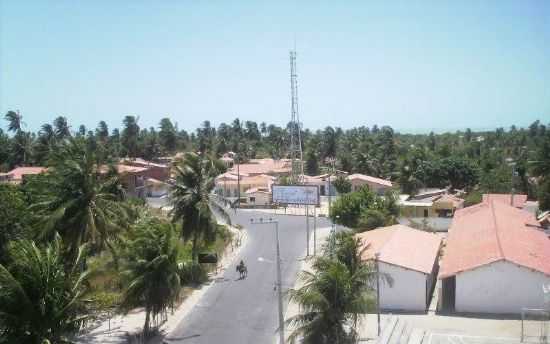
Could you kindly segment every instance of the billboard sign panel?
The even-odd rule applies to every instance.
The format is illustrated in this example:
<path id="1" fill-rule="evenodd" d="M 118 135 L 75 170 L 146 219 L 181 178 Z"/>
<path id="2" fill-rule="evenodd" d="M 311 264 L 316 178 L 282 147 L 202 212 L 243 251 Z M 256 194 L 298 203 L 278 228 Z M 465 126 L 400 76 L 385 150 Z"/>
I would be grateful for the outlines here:
<path id="1" fill-rule="evenodd" d="M 293 204 L 306 205 L 319 205 L 319 191 L 318 186 L 308 185 L 272 185 L 273 203 Z"/>

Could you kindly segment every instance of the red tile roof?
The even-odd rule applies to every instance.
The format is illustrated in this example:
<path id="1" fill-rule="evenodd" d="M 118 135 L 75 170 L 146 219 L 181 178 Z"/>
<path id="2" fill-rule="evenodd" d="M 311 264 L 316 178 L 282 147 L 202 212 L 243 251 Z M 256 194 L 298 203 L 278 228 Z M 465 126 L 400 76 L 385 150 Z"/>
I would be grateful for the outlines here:
<path id="1" fill-rule="evenodd" d="M 144 167 L 131 166 L 122 164 L 117 164 L 116 167 L 119 174 L 123 174 L 127 173 L 129 174 L 140 173 L 144 172 L 148 170 L 148 168 Z"/>
<path id="2" fill-rule="evenodd" d="M 495 201 L 503 203 L 510 205 L 511 199 L 511 194 L 483 194 L 483 198 L 481 199 L 485 202 L 486 201 Z M 515 194 L 513 199 L 514 207 L 518 208 L 522 208 L 524 207 L 527 200 L 527 195 L 523 194 Z"/>
<path id="3" fill-rule="evenodd" d="M 15 181 L 21 181 L 24 175 L 28 175 L 39 174 L 44 172 L 48 169 L 44 167 L 18 167 L 8 172 L 7 174 L 10 175 L 11 179 Z"/>
<path id="4" fill-rule="evenodd" d="M 363 252 L 362 257 L 365 260 L 369 260 L 374 259 L 376 252 L 380 253 L 379 257 L 379 261 L 413 270 L 427 274 L 431 273 L 437 258 L 441 243 L 441 238 L 435 234 L 422 231 L 398 224 L 391 226 L 380 228 L 357 234 L 354 236 L 362 240 L 363 245 L 368 245 L 368 248 Z"/>
<path id="5" fill-rule="evenodd" d="M 277 160 L 271 159 L 251 159 L 249 163 L 243 164 L 239 164 L 239 169 L 240 173 L 251 174 L 266 174 L 281 173 L 290 172 L 291 168 L 290 164 L 290 160 L 286 159 Z M 237 172 L 237 167 L 235 164 L 230 171 L 231 173 L 236 174 Z"/>
<path id="6" fill-rule="evenodd" d="M 494 262 L 503 260 L 550 275 L 550 241 L 543 232 L 531 227 L 539 225 L 531 213 L 512 207 L 497 200 L 485 202 L 456 211 L 449 231 L 446 248 L 442 261 L 439 278 L 444 278 L 455 275 L 461 272 L 471 270 Z"/>
<path id="7" fill-rule="evenodd" d="M 350 180 L 357 179 L 385 186 L 389 187 L 393 186 L 391 181 L 379 178 L 361 174 L 353 174 L 346 177 Z"/>

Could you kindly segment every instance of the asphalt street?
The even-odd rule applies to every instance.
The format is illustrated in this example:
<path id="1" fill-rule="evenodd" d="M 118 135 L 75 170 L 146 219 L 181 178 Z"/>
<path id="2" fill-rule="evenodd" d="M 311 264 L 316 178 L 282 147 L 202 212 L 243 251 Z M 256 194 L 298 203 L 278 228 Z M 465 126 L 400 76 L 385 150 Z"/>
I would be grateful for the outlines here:
<path id="1" fill-rule="evenodd" d="M 275 288 L 276 276 L 275 224 L 250 224 L 250 218 L 271 218 L 279 220 L 280 247 L 282 262 L 282 285 L 285 290 L 292 287 L 296 280 L 306 248 L 305 216 L 272 215 L 261 212 L 239 211 L 235 214 L 231 209 L 232 222 L 243 226 L 248 235 L 246 246 L 242 248 L 240 254 L 226 270 L 224 276 L 213 284 L 186 318 L 164 339 L 166 343 L 199 344 L 207 344 L 223 343 L 227 344 L 264 343 L 273 343 L 278 326 L 277 292 Z M 240 281 L 235 267 L 242 258 L 248 269 L 248 277 Z M 318 218 L 317 228 L 330 226 L 329 221 L 324 218 Z M 310 228 L 313 228 L 312 219 L 310 219 Z"/>

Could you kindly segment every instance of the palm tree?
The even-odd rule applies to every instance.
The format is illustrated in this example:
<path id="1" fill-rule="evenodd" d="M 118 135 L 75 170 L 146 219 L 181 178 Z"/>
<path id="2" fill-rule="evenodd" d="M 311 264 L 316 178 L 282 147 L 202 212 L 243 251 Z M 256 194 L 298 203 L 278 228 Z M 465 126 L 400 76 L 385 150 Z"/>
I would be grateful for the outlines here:
<path id="1" fill-rule="evenodd" d="M 19 113 L 19 111 L 15 112 L 16 111 L 8 111 L 5 116 L 5 119 L 9 122 L 8 127 L 8 131 L 12 131 L 16 133 L 21 131 L 23 122 L 22 121 L 22 117 Z"/>
<path id="2" fill-rule="evenodd" d="M 210 207 L 209 208 L 210 193 L 214 186 L 214 176 L 218 173 L 218 169 L 214 160 L 194 153 L 186 153 L 181 163 L 175 167 L 176 173 L 176 181 L 172 188 L 170 196 L 173 207 L 171 215 L 174 222 L 178 221 L 182 221 L 182 236 L 185 241 L 192 240 L 192 251 L 193 261 L 197 260 L 199 240 L 213 240 L 215 233 L 215 225 Z"/>
<path id="3" fill-rule="evenodd" d="M 109 136 L 109 133 L 108 126 L 105 121 L 100 121 L 95 131 L 96 135 L 102 143 L 104 143 L 108 140 Z"/>
<path id="4" fill-rule="evenodd" d="M 25 343 L 38 344 L 48 341 L 54 343 L 68 343 L 66 336 L 78 330 L 86 319 L 83 312 L 84 308 L 85 281 L 88 275 L 88 271 L 82 271 L 82 259 L 84 255 L 84 248 L 80 246 L 73 264 L 67 264 L 62 253 L 62 245 L 60 237 L 56 236 L 53 242 L 48 245 L 43 249 L 39 249 L 34 242 L 26 241 L 14 241 L 10 251 L 12 264 L 7 267 L 0 264 L 0 338 L 5 339 L 7 343 Z"/>
<path id="5" fill-rule="evenodd" d="M 132 158 L 137 157 L 138 153 L 138 139 L 140 131 L 140 128 L 138 124 L 139 117 L 137 118 L 133 116 L 126 116 L 123 121 L 124 127 L 121 138 L 122 144 L 126 152 L 126 155 Z"/>
<path id="6" fill-rule="evenodd" d="M 317 258 L 313 264 L 313 272 L 302 271 L 300 279 L 303 284 L 302 288 L 289 290 L 290 299 L 300 305 L 301 313 L 287 320 L 287 324 L 294 329 L 289 338 L 293 343 L 301 337 L 304 343 L 343 343 L 355 343 L 357 339 L 356 327 L 359 316 L 364 314 L 373 309 L 373 287 L 376 276 L 372 264 L 366 263 L 361 259 L 361 255 L 365 249 L 358 240 L 348 233 L 337 233 L 334 238 L 334 249 L 329 251 L 329 243 L 325 248 L 325 255 Z M 391 283 L 391 277 L 383 276 L 386 281 Z"/>
<path id="7" fill-rule="evenodd" d="M 58 116 L 60 117 L 55 118 L 54 123 L 55 131 L 55 135 L 58 140 L 63 140 L 71 136 L 67 118 L 62 116 Z"/>
<path id="8" fill-rule="evenodd" d="M 74 254 L 79 246 L 83 243 L 90 242 L 97 249 L 107 245 L 113 254 L 117 263 L 116 253 L 111 243 L 127 224 L 127 214 L 126 209 L 122 202 L 123 192 L 116 172 L 113 167 L 107 167 L 103 158 L 90 149 L 84 139 L 73 139 L 59 147 L 51 156 L 51 168 L 47 177 L 44 181 L 46 187 L 44 193 L 39 196 L 40 200 L 34 207 L 39 213 L 44 225 L 40 235 L 41 239 L 50 237 L 57 230 L 66 242 L 70 253 Z"/>
<path id="9" fill-rule="evenodd" d="M 123 295 L 121 308 L 126 312 L 136 307 L 144 306 L 146 313 L 143 331 L 145 336 L 149 336 L 151 318 L 156 319 L 158 315 L 164 313 L 168 307 L 173 307 L 181 289 L 177 259 L 178 255 L 177 242 L 173 235 L 173 228 L 171 224 L 162 223 L 158 220 L 152 218 L 141 223 L 134 230 L 127 246 L 127 267 L 123 274 L 128 279 L 129 283 Z"/>

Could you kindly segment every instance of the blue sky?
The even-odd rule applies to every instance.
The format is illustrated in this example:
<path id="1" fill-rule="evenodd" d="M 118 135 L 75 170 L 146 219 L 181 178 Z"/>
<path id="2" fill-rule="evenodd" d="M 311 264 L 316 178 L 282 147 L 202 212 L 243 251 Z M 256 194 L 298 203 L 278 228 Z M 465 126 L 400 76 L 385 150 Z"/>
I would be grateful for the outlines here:
<path id="1" fill-rule="evenodd" d="M 330 125 L 347 128 L 360 125 L 390 125 L 401 131 L 428 131 L 432 129 L 489 128 L 514 124 L 525 126 L 537 119 L 550 122 L 550 1 L 544 1 L 366 1 L 319 2 L 313 1 L 102 1 L 28 1 L 0 0 L 0 112 L 19 108 L 29 129 L 35 130 L 58 115 L 66 115 L 75 130 L 80 123 L 92 128 L 103 118 L 111 127 L 120 126 L 124 115 L 140 115 L 140 126 L 157 126 L 161 117 L 168 116 L 182 128 L 194 129 L 207 118 L 216 126 L 237 117 L 283 125 L 289 120 L 289 50 L 297 41 L 300 115 L 304 126 L 315 129 Z"/>

